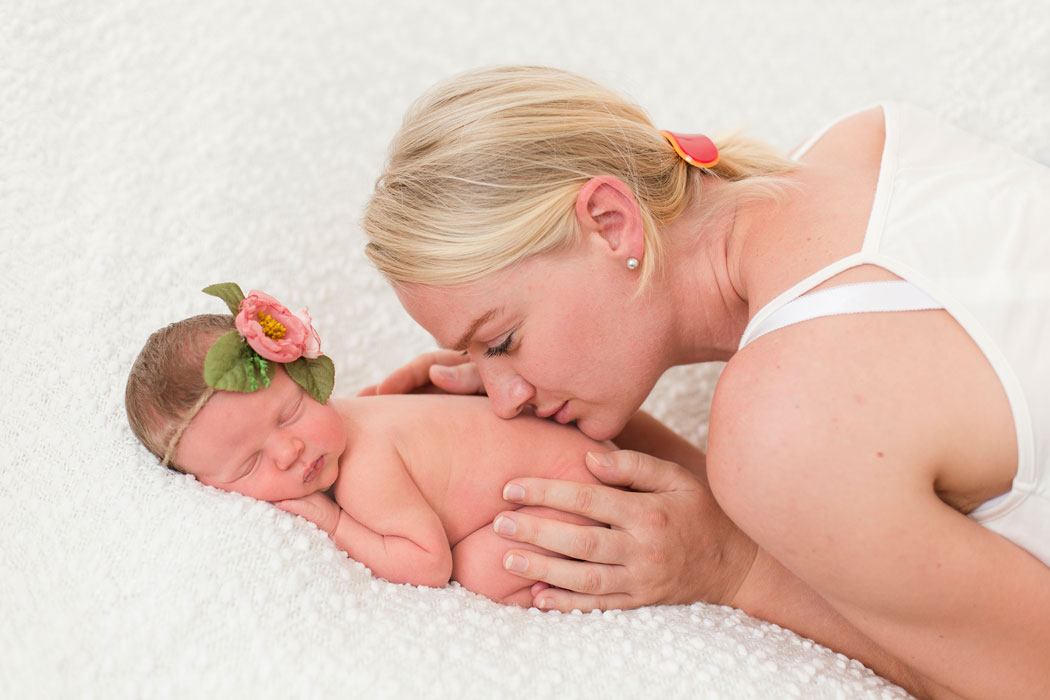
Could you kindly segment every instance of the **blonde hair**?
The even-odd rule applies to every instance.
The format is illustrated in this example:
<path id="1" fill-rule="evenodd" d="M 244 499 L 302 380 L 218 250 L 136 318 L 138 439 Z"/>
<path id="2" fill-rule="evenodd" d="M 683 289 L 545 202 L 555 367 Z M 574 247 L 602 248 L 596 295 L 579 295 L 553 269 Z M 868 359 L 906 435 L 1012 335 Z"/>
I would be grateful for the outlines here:
<path id="1" fill-rule="evenodd" d="M 204 381 L 204 361 L 208 350 L 218 337 L 236 329 L 233 315 L 203 314 L 174 323 L 152 333 L 130 370 L 125 393 L 125 409 L 133 433 L 147 448 L 168 466 L 181 471 L 171 460 L 174 445 L 188 421 L 214 391 Z"/>
<path id="2" fill-rule="evenodd" d="M 704 171 L 683 161 L 638 105 L 581 76 L 551 68 L 522 66 L 484 69 L 465 73 L 431 89 L 413 104 L 392 144 L 388 161 L 366 210 L 363 225 L 369 239 L 365 253 L 389 281 L 445 285 L 474 281 L 529 256 L 566 248 L 579 238 L 574 205 L 580 187 L 594 176 L 611 175 L 626 183 L 633 192 L 642 215 L 645 241 L 640 280 L 643 286 L 661 260 L 660 225 L 677 218 L 694 197 L 699 198 L 705 178 L 716 178 L 732 186 L 719 188 L 720 197 L 699 200 L 709 216 L 723 209 L 730 202 L 744 203 L 776 196 L 782 179 L 775 176 L 792 170 L 796 164 L 759 142 L 734 135 L 716 141 L 721 156 L 717 165 Z"/>

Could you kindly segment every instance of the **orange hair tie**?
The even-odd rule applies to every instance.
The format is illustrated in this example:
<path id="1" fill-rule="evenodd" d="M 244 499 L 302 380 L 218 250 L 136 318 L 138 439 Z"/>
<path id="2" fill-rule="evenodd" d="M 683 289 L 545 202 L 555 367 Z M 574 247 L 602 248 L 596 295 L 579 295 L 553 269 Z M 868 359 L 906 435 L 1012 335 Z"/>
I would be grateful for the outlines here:
<path id="1" fill-rule="evenodd" d="M 678 155 L 688 163 L 697 167 L 710 168 L 716 165 L 719 159 L 718 149 L 709 137 L 699 134 L 681 134 L 668 131 L 659 132 L 668 140 Z"/>

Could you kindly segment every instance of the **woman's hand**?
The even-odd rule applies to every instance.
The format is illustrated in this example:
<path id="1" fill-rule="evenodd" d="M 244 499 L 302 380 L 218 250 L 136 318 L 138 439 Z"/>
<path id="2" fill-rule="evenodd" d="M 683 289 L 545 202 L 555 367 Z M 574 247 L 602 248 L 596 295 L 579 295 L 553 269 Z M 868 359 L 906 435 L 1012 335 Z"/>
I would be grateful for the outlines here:
<path id="1" fill-rule="evenodd" d="M 608 523 L 610 528 L 579 526 L 508 510 L 497 517 L 497 532 L 514 541 L 527 542 L 571 558 L 563 559 L 524 550 L 510 550 L 503 563 L 510 572 L 547 583 L 551 588 L 534 588 L 536 608 L 557 610 L 626 609 L 644 605 L 699 602 L 729 603 L 751 568 L 758 547 L 727 518 L 708 488 L 694 475 L 678 465 L 635 452 L 623 450 L 602 455 L 589 452 L 586 466 L 603 483 L 630 488 L 633 492 L 600 485 L 520 477 L 506 484 L 504 499 L 525 505 L 546 506 Z"/>
<path id="2" fill-rule="evenodd" d="M 333 499 L 321 492 L 315 492 L 301 498 L 278 501 L 274 503 L 280 509 L 300 516 L 314 523 L 320 529 L 333 536 L 338 525 L 341 509 Z"/>
<path id="3" fill-rule="evenodd" d="M 366 387 L 359 392 L 358 396 L 368 396 L 380 394 L 397 394 L 442 391 L 455 394 L 484 394 L 485 390 L 476 367 L 466 354 L 450 350 L 439 350 L 422 354 L 407 364 L 393 372 L 379 384 Z"/>

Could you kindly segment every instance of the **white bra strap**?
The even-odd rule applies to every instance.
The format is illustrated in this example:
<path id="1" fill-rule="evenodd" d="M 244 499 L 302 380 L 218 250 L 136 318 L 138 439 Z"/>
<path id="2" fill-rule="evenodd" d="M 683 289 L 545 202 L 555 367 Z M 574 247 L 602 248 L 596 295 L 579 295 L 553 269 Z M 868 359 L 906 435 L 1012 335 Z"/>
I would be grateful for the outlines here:
<path id="1" fill-rule="evenodd" d="M 903 280 L 879 281 L 846 284 L 828 288 L 800 296 L 786 303 L 756 326 L 750 328 L 740 342 L 739 349 L 766 333 L 807 320 L 834 315 L 858 313 L 942 309 L 942 305 L 910 282 Z"/>

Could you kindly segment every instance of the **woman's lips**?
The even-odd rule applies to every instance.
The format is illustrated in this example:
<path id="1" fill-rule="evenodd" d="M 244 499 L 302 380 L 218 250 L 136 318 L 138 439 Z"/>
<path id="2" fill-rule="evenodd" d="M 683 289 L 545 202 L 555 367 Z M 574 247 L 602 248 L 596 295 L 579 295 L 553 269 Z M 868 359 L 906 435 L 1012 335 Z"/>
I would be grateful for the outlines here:
<path id="1" fill-rule="evenodd" d="M 324 458 L 322 455 L 310 465 L 304 473 L 303 478 L 303 483 L 309 483 L 316 477 L 324 463 Z"/>
<path id="2" fill-rule="evenodd" d="M 554 420 L 555 420 L 559 423 L 564 424 L 570 422 L 568 407 L 568 402 L 565 402 L 558 410 L 553 416 Z"/>

